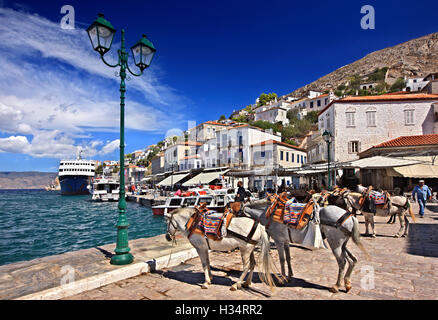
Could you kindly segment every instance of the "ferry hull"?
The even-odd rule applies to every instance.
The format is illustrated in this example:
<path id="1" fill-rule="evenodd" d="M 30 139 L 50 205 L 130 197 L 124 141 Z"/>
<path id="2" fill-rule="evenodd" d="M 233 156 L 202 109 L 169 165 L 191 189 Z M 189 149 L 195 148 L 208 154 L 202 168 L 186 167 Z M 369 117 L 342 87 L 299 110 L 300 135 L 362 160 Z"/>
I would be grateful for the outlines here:
<path id="1" fill-rule="evenodd" d="M 89 194 L 89 190 L 87 188 L 89 181 L 88 182 L 89 177 L 85 176 L 61 176 L 60 179 L 61 191 L 61 195 L 85 195 Z"/>

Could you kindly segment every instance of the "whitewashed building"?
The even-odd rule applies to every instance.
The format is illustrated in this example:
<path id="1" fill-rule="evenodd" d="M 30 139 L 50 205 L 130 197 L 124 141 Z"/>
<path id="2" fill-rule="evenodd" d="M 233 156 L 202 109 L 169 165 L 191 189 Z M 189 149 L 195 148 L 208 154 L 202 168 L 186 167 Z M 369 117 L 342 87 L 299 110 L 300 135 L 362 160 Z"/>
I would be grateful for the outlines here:
<path id="1" fill-rule="evenodd" d="M 220 130 L 228 126 L 228 124 L 218 122 L 214 121 L 207 121 L 205 122 L 200 124 L 188 130 L 188 140 L 191 141 L 198 142 L 202 143 L 212 138 L 216 137 L 216 131 Z"/>
<path id="2" fill-rule="evenodd" d="M 177 171 L 183 158 L 199 153 L 199 149 L 202 144 L 198 142 L 190 141 L 178 141 L 178 142 L 166 148 L 164 152 L 164 171 Z"/>
<path id="3" fill-rule="evenodd" d="M 348 161 L 358 159 L 358 153 L 382 142 L 402 136 L 431 134 L 438 133 L 438 119 L 435 114 L 438 110 L 438 95 L 432 94 L 416 93 L 418 94 L 389 94 L 377 96 L 354 96 L 335 101 L 319 112 L 318 123 L 320 134 L 327 130 L 332 133 L 333 137 L 330 153 L 333 160 L 337 162 Z M 320 138 L 319 146 L 324 149 L 325 142 Z"/>
<path id="4" fill-rule="evenodd" d="M 251 145 L 252 161 L 252 169 L 273 168 L 299 168 L 307 162 L 307 154 L 305 150 L 295 146 L 276 140 L 267 140 Z M 292 176 L 283 177 L 273 176 L 254 176 L 249 179 L 249 185 L 253 188 L 259 190 L 272 189 L 276 183 L 279 187 L 284 180 L 286 186 L 294 185 L 297 189 L 300 184 L 300 178 L 297 176 L 292 175 Z"/>
<path id="5" fill-rule="evenodd" d="M 287 113 L 288 109 L 287 108 L 278 106 L 279 107 L 275 107 L 269 108 L 265 110 L 261 109 L 261 108 L 256 111 L 255 116 L 255 121 L 263 120 L 271 123 L 275 123 L 280 122 L 284 125 L 285 125 L 289 124 L 289 120 L 287 117 Z"/>
<path id="6" fill-rule="evenodd" d="M 248 169 L 251 167 L 252 161 L 251 145 L 264 141 L 269 140 L 281 141 L 281 136 L 246 124 L 227 128 L 220 131 L 216 132 L 216 148 L 209 152 L 210 165 L 216 158 L 216 167 L 226 166 L 235 168 Z M 210 142 L 208 146 L 212 146 Z"/>
<path id="7" fill-rule="evenodd" d="M 403 87 L 403 91 L 411 92 L 420 91 L 426 86 L 429 81 L 425 80 L 423 79 L 425 78 L 409 78 L 405 77 L 406 84 L 404 89 Z"/>

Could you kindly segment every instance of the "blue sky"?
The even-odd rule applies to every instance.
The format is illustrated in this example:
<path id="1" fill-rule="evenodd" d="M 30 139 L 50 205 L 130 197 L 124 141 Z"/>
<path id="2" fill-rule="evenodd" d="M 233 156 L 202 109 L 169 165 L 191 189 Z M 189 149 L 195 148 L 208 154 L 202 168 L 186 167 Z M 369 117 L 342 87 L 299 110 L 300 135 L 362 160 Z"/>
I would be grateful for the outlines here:
<path id="1" fill-rule="evenodd" d="M 200 122 L 217 119 L 222 113 L 228 117 L 233 110 L 254 102 L 259 93 L 275 92 L 280 95 L 286 94 L 374 51 L 437 31 L 436 15 L 438 2 L 426 1 L 253 1 L 92 1 L 18 1 L 0 0 L 0 147 L 0 171 L 56 171 L 60 158 L 74 157 L 78 146 L 83 149 L 88 158 L 101 160 L 118 158 L 119 118 L 119 81 L 112 69 L 106 67 L 92 49 L 84 29 L 102 12 L 118 31 L 108 60 L 115 59 L 114 52 L 120 45 L 120 29 L 125 28 L 128 48 L 145 33 L 158 50 L 151 67 L 145 71 L 145 76 L 127 81 L 126 120 L 126 151 L 131 152 L 143 148 L 164 138 L 167 133 L 187 129 L 187 121 Z M 363 5 L 374 5 L 376 18 L 375 30 L 364 30 L 359 26 L 362 15 L 360 10 Z M 60 28 L 61 8 L 66 3 L 75 8 L 75 30 L 64 30 Z"/>

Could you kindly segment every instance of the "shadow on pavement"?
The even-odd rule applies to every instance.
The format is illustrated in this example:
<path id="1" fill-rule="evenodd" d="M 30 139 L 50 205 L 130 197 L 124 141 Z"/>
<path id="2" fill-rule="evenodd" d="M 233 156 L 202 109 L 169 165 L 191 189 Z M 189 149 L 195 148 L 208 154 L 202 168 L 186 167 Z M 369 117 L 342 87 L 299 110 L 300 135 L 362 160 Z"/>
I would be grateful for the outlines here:
<path id="1" fill-rule="evenodd" d="M 415 255 L 423 256 L 428 257 L 438 257 L 438 224 L 430 224 L 419 223 L 415 224 L 410 224 L 408 239 L 408 243 L 406 249 L 407 253 Z"/>
<path id="2" fill-rule="evenodd" d="M 291 281 L 280 286 L 283 287 L 297 287 L 315 289 L 327 291 L 330 289 L 329 287 L 313 283 L 307 281 L 303 279 L 294 277 Z"/>

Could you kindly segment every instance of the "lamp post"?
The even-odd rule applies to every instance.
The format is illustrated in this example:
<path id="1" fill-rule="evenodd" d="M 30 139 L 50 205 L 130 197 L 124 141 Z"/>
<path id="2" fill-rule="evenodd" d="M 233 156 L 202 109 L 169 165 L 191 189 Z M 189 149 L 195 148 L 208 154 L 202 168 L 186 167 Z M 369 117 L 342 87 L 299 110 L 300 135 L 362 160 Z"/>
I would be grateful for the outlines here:
<path id="1" fill-rule="evenodd" d="M 327 144 L 327 163 L 328 181 L 327 188 L 330 192 L 331 188 L 331 183 L 330 164 L 330 144 L 331 146 L 333 136 L 332 135 L 328 130 L 325 130 L 323 134 L 323 138 L 324 140 Z"/>
<path id="2" fill-rule="evenodd" d="M 103 14 L 99 14 L 97 19 L 86 29 L 89 36 L 93 49 L 99 53 L 102 61 L 108 66 L 112 68 L 120 68 L 119 75 L 121 79 L 120 86 L 120 175 L 119 200 L 118 204 L 119 214 L 117 225 L 117 243 L 115 253 L 111 259 L 111 264 L 120 265 L 130 264 L 133 260 L 133 256 L 129 253 L 130 249 L 128 245 L 128 223 L 126 213 L 124 162 L 124 118 L 125 96 L 126 89 L 125 83 L 127 71 L 134 76 L 141 76 L 145 68 L 149 67 L 156 50 L 152 43 L 144 35 L 131 49 L 135 65 L 140 69 L 141 73 L 137 74 L 131 71 L 128 64 L 129 54 L 125 47 L 125 31 L 121 29 L 121 49 L 118 50 L 118 64 L 112 65 L 105 61 L 104 56 L 110 49 L 116 31 L 108 20 L 104 19 Z"/>

